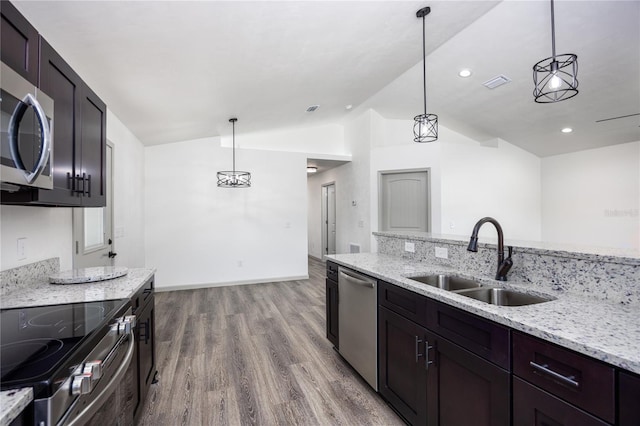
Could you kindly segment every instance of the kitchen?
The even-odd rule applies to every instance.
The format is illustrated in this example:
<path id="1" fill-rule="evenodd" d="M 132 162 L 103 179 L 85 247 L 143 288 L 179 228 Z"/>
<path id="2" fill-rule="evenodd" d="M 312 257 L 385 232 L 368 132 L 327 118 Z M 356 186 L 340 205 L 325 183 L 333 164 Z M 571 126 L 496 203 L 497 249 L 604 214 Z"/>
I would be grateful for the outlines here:
<path id="1" fill-rule="evenodd" d="M 224 83 L 225 74 L 243 74 L 243 83 L 225 88 L 208 81 L 211 71 L 180 92 L 170 82 L 186 79 L 172 73 L 165 51 L 160 48 L 162 27 L 142 40 L 149 56 L 121 49 L 121 44 L 144 35 L 160 18 L 140 3 L 130 4 L 133 9 L 122 17 L 122 34 L 114 34 L 108 22 L 97 19 L 108 12 L 99 7 L 62 2 L 55 12 L 36 2 L 16 2 L 16 6 L 87 82 L 107 102 L 106 137 L 114 146 L 114 247 L 116 264 L 131 268 L 155 268 L 156 292 L 214 286 L 305 279 L 309 275 L 307 253 L 319 259 L 321 253 L 319 187 L 328 182 L 336 182 L 337 253 L 346 253 L 350 243 L 358 243 L 362 252 L 378 252 L 377 240 L 370 232 L 378 230 L 378 171 L 431 168 L 431 229 L 438 234 L 455 234 L 467 240 L 477 219 L 489 215 L 499 219 L 509 240 L 552 241 L 638 250 L 638 123 L 630 130 L 636 136 L 601 150 L 551 153 L 549 145 L 562 145 L 547 127 L 548 134 L 532 131 L 546 114 L 545 107 L 557 110 L 579 101 L 581 96 L 593 97 L 594 67 L 581 65 L 580 95 L 555 105 L 534 105 L 530 66 L 549 54 L 548 4 L 533 16 L 538 30 L 529 37 L 540 42 L 516 65 L 523 69 L 476 68 L 470 81 L 457 76 L 447 50 L 438 48 L 479 40 L 480 23 L 490 27 L 508 13 L 507 5 L 480 2 L 471 11 L 440 1 L 427 18 L 428 67 L 452 65 L 452 77 L 430 69 L 427 72 L 429 110 L 441 114 L 440 142 L 415 145 L 412 141 L 413 116 L 422 110 L 421 25 L 414 12 L 425 5 L 415 2 L 390 5 L 382 2 L 353 10 L 340 2 L 329 7 L 316 4 L 309 14 L 335 21 L 353 42 L 328 65 L 304 55 L 305 45 L 288 46 L 297 62 L 284 68 L 260 66 L 269 63 L 257 50 L 269 46 L 273 58 L 286 57 L 275 28 L 260 28 L 261 17 L 274 5 L 217 10 L 215 23 L 196 19 L 203 14 L 197 7 L 184 18 L 194 30 L 210 26 L 227 31 L 225 23 L 230 15 L 245 25 L 242 33 L 255 43 L 242 43 L 245 38 L 219 37 L 192 64 L 198 69 L 216 70 Z M 73 268 L 71 209 L 2 206 L 2 271 L 50 258 L 60 257 L 60 271 Z M 596 223 L 579 223 L 575 198 L 545 216 L 540 211 L 559 199 L 557 194 L 539 195 L 541 185 L 562 191 L 561 172 L 568 162 L 603 166 L 602 158 L 614 158 L 612 168 L 582 177 L 607 188 L 628 184 L 629 190 L 596 206 Z M 486 93 L 511 90 L 505 103 L 538 107 L 528 126 L 510 130 L 539 139 L 537 156 L 505 142 L 507 133 L 486 135 L 512 117 L 489 113 L 475 119 L 487 120 L 485 129 L 468 129 L 460 121 L 472 119 L 472 114 L 456 115 L 451 103 L 462 109 L 480 109 L 473 103 L 472 90 L 486 90 Z M 252 173 L 252 187 L 247 190 L 216 189 L 214 171 L 230 169 L 232 144 L 230 117 L 236 114 L 237 166 Z M 638 113 L 637 81 L 619 78 L 629 85 L 624 92 L 596 93 L 608 100 L 607 109 L 597 119 Z M 360 56 L 359 51 L 376 39 L 382 57 L 362 57 L 369 79 L 361 75 L 340 78 L 335 66 Z M 616 69 L 638 76 L 637 28 L 618 24 L 625 43 L 618 45 L 628 67 Z M 572 51 L 573 43 L 563 31 L 569 26 L 568 16 L 582 16 L 565 2 L 558 2 L 556 10 L 559 51 Z M 310 22 L 301 3 L 278 9 L 281 17 L 272 16 L 302 32 Z M 324 84 L 305 84 L 314 76 L 338 74 L 337 81 L 323 79 L 328 87 L 339 84 L 344 96 L 318 101 Z M 309 159 L 349 163 L 308 178 L 305 171 Z M 501 72 L 513 80 L 490 92 L 479 84 Z M 179 64 L 194 61 L 194 52 L 169 44 Z M 363 25 L 359 32 L 347 30 L 356 11 L 377 25 Z M 223 106 L 198 108 L 203 86 Z M 384 42 L 384 16 L 395 24 L 393 42 Z M 574 141 L 601 133 L 592 128 L 582 134 L 577 127 L 570 137 Z M 596 236 L 596 228 L 615 223 L 621 230 Z M 26 258 L 16 254 L 16 240 L 26 238 Z M 131 73 L 130 78 L 108 78 L 112 68 Z M 610 235 L 630 235 L 636 240 L 612 243 Z M 278 74 L 288 75 L 284 84 L 265 85 Z M 406 45 L 401 56 L 385 62 L 384 57 Z M 622 16 L 637 17 L 637 3 L 630 2 L 627 7 L 636 7 Z M 554 214 L 560 216 L 560 225 L 542 222 Z M 290 114 L 274 115 L 272 101 Z M 313 51 L 332 51 L 323 43 L 310 47 Z M 634 110 L 623 110 L 625 96 L 630 97 Z M 152 122 L 140 112 L 153 105 Z M 315 113 L 304 112 L 314 102 L 321 106 Z M 463 105 L 458 98 L 469 93 L 469 105 Z M 449 111 L 437 108 L 449 97 Z M 87 21 L 73 22 L 74 10 Z M 496 239 L 491 229 L 483 229 L 485 237 Z M 479 51 L 476 59 L 495 60 Z M 603 219 L 603 210 L 619 211 Z M 169 123 L 168 127 L 156 129 L 158 123 Z M 507 207 L 502 200 L 518 200 Z M 326 43 L 342 44 L 327 37 Z M 569 113 L 556 121 L 573 118 Z M 297 90 L 306 98 L 295 98 Z"/>

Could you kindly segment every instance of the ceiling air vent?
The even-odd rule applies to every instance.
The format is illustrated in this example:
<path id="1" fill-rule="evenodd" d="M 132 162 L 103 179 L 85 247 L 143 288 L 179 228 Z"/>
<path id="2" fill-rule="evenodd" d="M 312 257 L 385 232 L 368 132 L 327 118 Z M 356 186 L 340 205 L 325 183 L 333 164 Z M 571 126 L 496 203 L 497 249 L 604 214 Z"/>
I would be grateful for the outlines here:
<path id="1" fill-rule="evenodd" d="M 507 77 L 503 75 L 499 75 L 483 83 L 484 86 L 490 89 L 494 89 L 502 85 L 509 83 L 511 80 Z"/>
<path id="2" fill-rule="evenodd" d="M 313 105 L 309 106 L 306 110 L 306 112 L 312 112 L 316 111 L 319 107 L 319 105 Z"/>

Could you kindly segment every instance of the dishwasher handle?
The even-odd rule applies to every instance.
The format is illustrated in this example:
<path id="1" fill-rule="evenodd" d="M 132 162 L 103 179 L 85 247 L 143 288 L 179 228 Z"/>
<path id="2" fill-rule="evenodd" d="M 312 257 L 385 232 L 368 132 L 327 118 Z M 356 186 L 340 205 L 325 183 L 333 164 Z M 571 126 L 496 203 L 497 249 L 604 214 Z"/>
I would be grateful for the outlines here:
<path id="1" fill-rule="evenodd" d="M 341 268 L 339 270 L 339 278 L 342 277 L 346 280 L 354 284 L 355 284 L 371 288 L 375 288 L 375 282 L 371 280 L 359 275 Z"/>

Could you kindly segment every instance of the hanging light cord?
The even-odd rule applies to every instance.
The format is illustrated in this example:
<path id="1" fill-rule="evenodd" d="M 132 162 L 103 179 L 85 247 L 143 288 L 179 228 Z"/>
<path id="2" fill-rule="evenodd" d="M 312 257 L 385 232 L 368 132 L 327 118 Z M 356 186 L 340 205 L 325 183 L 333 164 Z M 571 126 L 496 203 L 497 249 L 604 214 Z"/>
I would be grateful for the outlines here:
<path id="1" fill-rule="evenodd" d="M 427 113 L 426 96 L 426 53 L 425 30 L 425 16 L 422 17 L 423 23 L 422 22 L 423 36 L 423 87 L 424 111 L 425 117 Z"/>
<path id="2" fill-rule="evenodd" d="M 235 121 L 232 121 L 232 154 L 233 174 L 235 177 Z"/>
<path id="3" fill-rule="evenodd" d="M 556 60 L 556 56 L 555 37 L 555 31 L 554 10 L 554 0 L 551 0 L 551 15 L 552 45 L 552 57 L 554 61 Z"/>

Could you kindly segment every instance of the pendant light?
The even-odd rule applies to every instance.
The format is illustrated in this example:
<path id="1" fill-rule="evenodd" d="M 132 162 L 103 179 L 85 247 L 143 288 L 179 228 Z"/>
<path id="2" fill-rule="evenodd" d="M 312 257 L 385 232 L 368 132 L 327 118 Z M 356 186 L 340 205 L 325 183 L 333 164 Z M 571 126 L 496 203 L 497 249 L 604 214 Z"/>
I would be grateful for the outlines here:
<path id="1" fill-rule="evenodd" d="M 533 78 L 535 86 L 533 94 L 536 103 L 552 103 L 557 102 L 571 98 L 578 94 L 578 84 L 577 75 L 578 67 L 576 54 L 568 54 L 556 55 L 555 40 L 554 0 L 550 0 L 551 4 L 552 56 L 537 63 L 533 66 Z"/>
<path id="2" fill-rule="evenodd" d="M 414 132 L 414 142 L 422 143 L 429 142 L 435 142 L 438 138 L 438 117 L 434 114 L 427 114 L 426 91 L 426 63 L 425 18 L 430 12 L 430 7 L 424 7 L 416 12 L 417 18 L 422 18 L 423 40 L 423 77 L 424 113 L 414 117 L 415 122 L 413 130 Z"/>
<path id="3" fill-rule="evenodd" d="M 251 186 L 251 173 L 244 171 L 236 171 L 235 166 L 235 124 L 238 119 L 236 118 L 232 118 L 228 121 L 232 123 L 233 131 L 232 137 L 233 143 L 233 171 L 221 171 L 217 172 L 217 186 L 225 188 L 246 188 Z"/>

